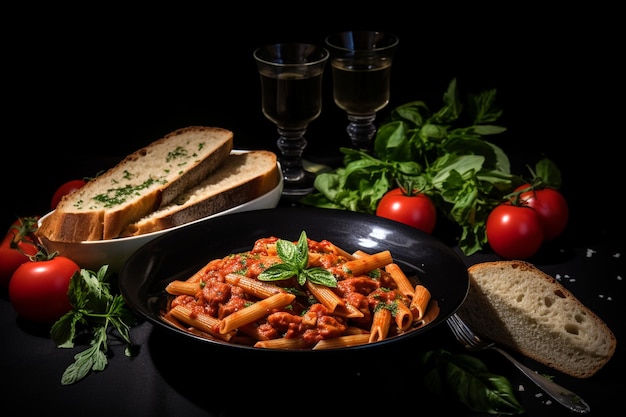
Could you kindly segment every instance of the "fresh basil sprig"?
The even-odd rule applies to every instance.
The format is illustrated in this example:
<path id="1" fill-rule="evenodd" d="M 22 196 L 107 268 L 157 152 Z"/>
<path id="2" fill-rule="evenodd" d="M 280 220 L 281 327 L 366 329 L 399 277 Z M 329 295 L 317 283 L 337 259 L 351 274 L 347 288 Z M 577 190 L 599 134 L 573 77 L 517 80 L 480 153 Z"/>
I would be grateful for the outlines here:
<path id="1" fill-rule="evenodd" d="M 137 353 L 136 346 L 132 343 L 129 332 L 130 328 L 137 322 L 137 318 L 127 306 L 121 294 L 113 294 L 110 289 L 110 284 L 106 282 L 108 265 L 104 265 L 97 272 L 83 269 L 74 274 L 69 284 L 68 295 L 73 309 L 53 324 L 50 333 L 52 339 L 58 348 L 73 348 L 76 339 L 83 334 L 90 337 L 90 347 L 74 356 L 75 362 L 69 365 L 64 372 L 61 379 L 62 385 L 68 385 L 79 381 L 84 378 L 92 371 L 102 371 L 106 368 L 108 361 L 108 336 L 111 326 L 116 330 L 119 336 L 126 344 L 125 356 L 133 356 Z"/>
<path id="2" fill-rule="evenodd" d="M 320 267 L 308 268 L 308 242 L 306 233 L 302 230 L 297 245 L 290 241 L 281 239 L 277 240 L 276 245 L 277 253 L 282 262 L 271 266 L 257 276 L 260 281 L 275 281 L 284 280 L 296 276 L 299 285 L 303 286 L 307 280 L 315 284 L 323 285 L 329 287 L 337 287 L 337 281 L 332 273 Z"/>

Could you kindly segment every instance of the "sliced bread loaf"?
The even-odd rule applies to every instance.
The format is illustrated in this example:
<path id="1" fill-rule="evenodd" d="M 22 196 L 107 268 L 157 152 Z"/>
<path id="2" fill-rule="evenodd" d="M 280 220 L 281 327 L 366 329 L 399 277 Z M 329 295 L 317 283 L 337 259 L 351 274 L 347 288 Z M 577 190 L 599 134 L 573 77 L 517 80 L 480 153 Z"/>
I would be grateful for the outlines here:
<path id="1" fill-rule="evenodd" d="M 610 360 L 616 348 L 615 336 L 602 320 L 584 305 L 570 292 L 552 277 L 528 262 L 514 260 L 480 263 L 469 267 L 470 289 L 467 297 L 457 313 L 476 332 L 500 344 L 571 376 L 585 378 L 592 376 Z"/>
<path id="2" fill-rule="evenodd" d="M 115 166 L 86 184 L 80 189 L 64 197 L 53 212 L 41 223 L 37 233 L 45 239 L 60 242 L 76 242 L 117 238 L 128 224 L 171 202 L 180 194 L 198 183 L 221 165 L 231 152 L 233 145 L 233 133 L 225 129 L 214 127 L 192 126 L 177 130 L 131 154 Z"/>
<path id="3" fill-rule="evenodd" d="M 281 173 L 278 167 L 276 154 L 268 151 L 258 150 L 239 153 L 231 153 L 220 167 L 200 183 L 177 197 L 174 201 L 158 210 L 127 226 L 121 236 L 131 236 L 148 233 L 173 227 L 193 221 L 228 209 L 254 199 L 272 190 L 278 185 Z"/>

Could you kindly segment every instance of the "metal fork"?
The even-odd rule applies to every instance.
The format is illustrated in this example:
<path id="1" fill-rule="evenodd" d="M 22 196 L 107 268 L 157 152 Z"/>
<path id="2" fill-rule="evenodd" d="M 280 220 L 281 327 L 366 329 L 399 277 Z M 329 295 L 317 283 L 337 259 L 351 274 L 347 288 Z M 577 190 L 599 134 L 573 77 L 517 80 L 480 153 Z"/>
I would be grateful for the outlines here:
<path id="1" fill-rule="evenodd" d="M 447 319 L 447 323 L 452 332 L 457 340 L 470 351 L 476 351 L 486 349 L 496 350 L 511 362 L 517 368 L 534 383 L 551 397 L 559 403 L 572 411 L 583 414 L 588 413 L 590 409 L 589 405 L 578 395 L 566 389 L 527 367 L 519 362 L 505 351 L 498 347 L 492 342 L 483 340 L 476 335 L 460 317 L 455 313 Z"/>

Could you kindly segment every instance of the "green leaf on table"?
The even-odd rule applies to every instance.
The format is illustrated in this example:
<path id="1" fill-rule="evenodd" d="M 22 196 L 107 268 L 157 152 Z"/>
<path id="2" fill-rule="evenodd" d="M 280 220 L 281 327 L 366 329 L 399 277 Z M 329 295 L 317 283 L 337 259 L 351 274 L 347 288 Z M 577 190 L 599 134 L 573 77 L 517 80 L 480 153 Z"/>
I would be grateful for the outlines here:
<path id="1" fill-rule="evenodd" d="M 468 354 L 452 354 L 445 350 L 441 349 L 425 352 L 421 357 L 421 365 L 425 368 L 424 386 L 434 394 L 444 398 L 451 396 L 471 410 L 484 413 L 504 415 L 513 415 L 522 414 L 525 410 L 516 398 L 510 381 L 505 377 L 492 373 L 481 360 Z"/>
<path id="2" fill-rule="evenodd" d="M 102 371 L 107 367 L 108 341 L 109 331 L 116 330 L 119 336 L 126 344 L 125 355 L 130 356 L 136 353 L 136 348 L 131 341 L 130 334 L 131 326 L 135 324 L 137 318 L 126 305 L 123 297 L 119 294 L 113 294 L 110 289 L 110 284 L 107 280 L 108 265 L 104 265 L 97 272 L 82 269 L 73 275 L 67 292 L 73 309 L 53 324 L 50 333 L 51 337 L 56 346 L 60 348 L 74 348 L 76 339 L 80 335 L 90 336 L 90 346 L 74 356 L 74 362 L 67 367 L 61 378 L 61 384 L 66 385 L 75 383 L 85 378 L 91 371 Z"/>

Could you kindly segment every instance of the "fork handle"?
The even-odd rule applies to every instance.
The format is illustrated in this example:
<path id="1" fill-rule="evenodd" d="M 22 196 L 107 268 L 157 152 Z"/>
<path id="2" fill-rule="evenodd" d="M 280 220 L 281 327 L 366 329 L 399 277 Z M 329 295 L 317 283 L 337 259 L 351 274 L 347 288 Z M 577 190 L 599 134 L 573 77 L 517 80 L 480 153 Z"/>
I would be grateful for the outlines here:
<path id="1" fill-rule="evenodd" d="M 521 363 L 505 351 L 495 346 L 491 346 L 491 348 L 497 351 L 505 357 L 512 363 L 526 376 L 534 383 L 543 390 L 551 397 L 558 402 L 572 411 L 583 414 L 590 412 L 590 407 L 581 397 L 565 388 L 555 383 L 549 379 L 532 370 Z"/>

